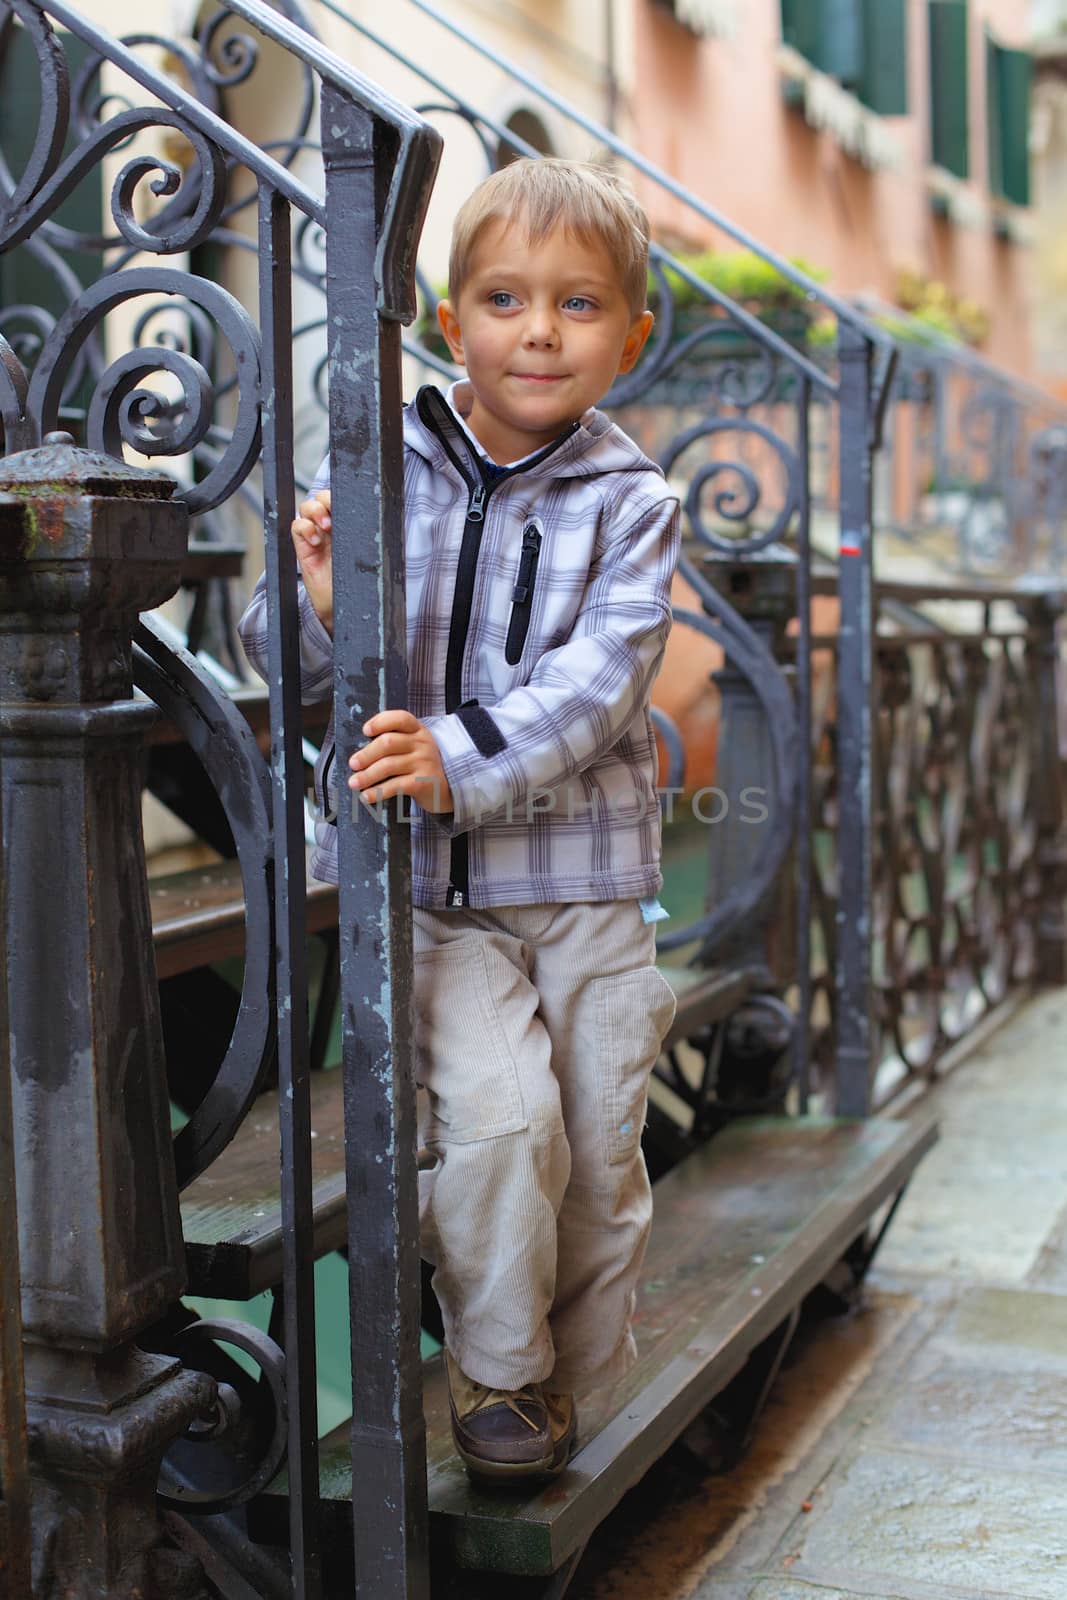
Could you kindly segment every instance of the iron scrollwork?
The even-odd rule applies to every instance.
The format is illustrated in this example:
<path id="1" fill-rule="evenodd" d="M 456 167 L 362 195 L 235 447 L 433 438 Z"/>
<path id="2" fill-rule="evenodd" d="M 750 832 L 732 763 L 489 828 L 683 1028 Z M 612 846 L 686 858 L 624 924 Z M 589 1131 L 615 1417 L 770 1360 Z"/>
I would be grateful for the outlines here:
<path id="1" fill-rule="evenodd" d="M 882 1103 L 915 1079 L 931 1076 L 948 1048 L 1033 970 L 1035 921 L 1041 897 L 1035 798 L 1037 689 L 1028 667 L 1032 642 L 1025 633 L 969 635 L 930 633 L 882 637 L 877 644 L 874 931 L 876 1015 L 882 1038 L 875 1096 Z M 817 1057 L 828 1070 L 833 1039 L 833 972 L 837 893 L 834 854 L 842 817 L 835 776 L 833 651 L 818 651 L 822 714 L 816 739 L 816 922 L 819 930 L 813 1032 Z"/>
<path id="2" fill-rule="evenodd" d="M 245 955 L 240 1006 L 229 1046 L 206 1096 L 173 1140 L 179 1187 L 184 1188 L 206 1169 L 233 1137 L 260 1088 L 273 1058 L 275 1043 L 273 950 L 274 909 L 270 779 L 265 763 L 247 723 L 227 695 L 218 689 L 191 654 L 170 649 L 146 618 L 135 633 L 134 681 L 176 724 L 203 765 L 224 806 L 240 862 L 245 910 Z"/>
<path id="3" fill-rule="evenodd" d="M 220 1318 L 193 1320 L 168 1340 L 168 1348 L 189 1368 L 212 1371 L 212 1361 L 204 1355 L 221 1345 L 231 1345 L 256 1362 L 263 1380 L 257 1384 L 242 1383 L 240 1393 L 233 1383 L 216 1378 L 216 1396 L 211 1414 L 195 1421 L 184 1436 L 189 1445 L 204 1447 L 217 1444 L 237 1447 L 227 1460 L 237 1480 L 222 1488 L 202 1490 L 176 1480 L 165 1464 L 156 1495 L 163 1507 L 203 1517 L 245 1505 L 274 1480 L 285 1461 L 288 1431 L 288 1408 L 284 1352 L 272 1338 L 248 1323 Z"/>

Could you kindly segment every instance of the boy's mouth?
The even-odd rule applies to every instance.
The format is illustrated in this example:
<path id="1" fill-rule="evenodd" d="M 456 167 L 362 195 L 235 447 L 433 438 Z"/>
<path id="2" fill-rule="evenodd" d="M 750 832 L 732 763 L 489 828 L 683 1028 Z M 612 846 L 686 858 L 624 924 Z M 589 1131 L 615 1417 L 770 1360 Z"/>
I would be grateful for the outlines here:
<path id="1" fill-rule="evenodd" d="M 537 385 L 546 385 L 562 381 L 566 374 L 546 374 L 515 372 L 511 376 L 520 381 Z"/>

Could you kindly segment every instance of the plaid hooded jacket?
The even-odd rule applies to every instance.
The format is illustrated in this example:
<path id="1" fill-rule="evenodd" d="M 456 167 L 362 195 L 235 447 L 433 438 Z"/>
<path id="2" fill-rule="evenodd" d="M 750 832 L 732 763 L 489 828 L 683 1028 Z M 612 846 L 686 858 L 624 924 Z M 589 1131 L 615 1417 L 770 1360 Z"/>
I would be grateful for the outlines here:
<path id="1" fill-rule="evenodd" d="M 413 903 L 424 908 L 600 901 L 653 896 L 662 885 L 656 760 L 648 699 L 671 625 L 670 589 L 679 549 L 678 504 L 657 468 L 618 427 L 593 408 L 549 446 L 502 470 L 487 461 L 461 420 L 470 410 L 470 385 L 461 380 L 446 397 L 428 386 L 404 410 L 406 599 L 409 690 L 407 708 L 434 734 L 454 801 L 454 812 L 434 815 L 412 804 Z M 305 703 L 329 697 L 333 686 L 332 642 L 300 585 L 302 696 Z M 249 659 L 266 674 L 266 586 L 262 577 L 238 627 Z M 312 872 L 337 882 L 336 827 L 319 816 Z M 338 802 L 332 736 L 316 765 L 316 794 L 324 814 Z M 326 462 L 311 487 L 328 486 Z"/>

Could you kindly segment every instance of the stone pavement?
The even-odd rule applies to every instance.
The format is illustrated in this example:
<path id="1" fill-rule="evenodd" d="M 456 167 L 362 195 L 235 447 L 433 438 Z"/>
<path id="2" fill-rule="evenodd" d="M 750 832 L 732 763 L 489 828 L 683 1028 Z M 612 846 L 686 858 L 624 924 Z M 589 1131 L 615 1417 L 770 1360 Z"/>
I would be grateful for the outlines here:
<path id="1" fill-rule="evenodd" d="M 861 1310 L 815 1323 L 778 1379 L 747 1458 L 732 1474 L 708 1477 L 681 1443 L 606 1524 L 568 1592 L 576 1600 L 991 1600 L 1067 1600 L 1067 990 L 1034 998 L 925 1098 L 941 1120 L 941 1142 L 922 1164 L 883 1245 Z"/>

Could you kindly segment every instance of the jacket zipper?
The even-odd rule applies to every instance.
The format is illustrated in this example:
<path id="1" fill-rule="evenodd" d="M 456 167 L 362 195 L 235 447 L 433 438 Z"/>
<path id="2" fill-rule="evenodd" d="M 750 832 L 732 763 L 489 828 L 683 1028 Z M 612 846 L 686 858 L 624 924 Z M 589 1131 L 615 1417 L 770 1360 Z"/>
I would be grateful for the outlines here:
<path id="1" fill-rule="evenodd" d="M 429 384 L 419 391 L 415 404 L 422 421 L 438 439 L 469 490 L 469 498 L 461 544 L 447 650 L 445 681 L 445 710 L 447 715 L 462 706 L 462 669 L 470 621 L 478 558 L 489 497 L 501 483 L 547 458 L 581 426 L 576 422 L 534 458 L 487 481 L 479 457 L 467 450 L 467 460 L 464 464 L 443 431 L 454 427 L 446 400 Z M 446 894 L 446 907 L 465 907 L 469 898 L 469 843 L 467 834 L 458 835 L 450 843 L 450 880 Z M 477 480 L 469 470 L 475 468 Z"/>
<path id="2" fill-rule="evenodd" d="M 470 494 L 461 544 L 446 660 L 445 699 L 446 714 L 457 710 L 462 702 L 462 667 L 473 599 L 475 574 L 489 497 L 494 486 L 483 481 L 474 486 L 468 482 Z M 467 834 L 461 834 L 452 839 L 450 846 L 450 880 L 446 893 L 446 907 L 461 908 L 466 905 L 469 895 L 469 843 Z"/>
<path id="3" fill-rule="evenodd" d="M 534 584 L 542 538 L 541 530 L 534 524 L 529 524 L 523 534 L 518 577 L 512 593 L 512 606 L 505 646 L 505 659 L 509 665 L 517 664 L 521 658 L 529 628 L 532 613 Z"/>

